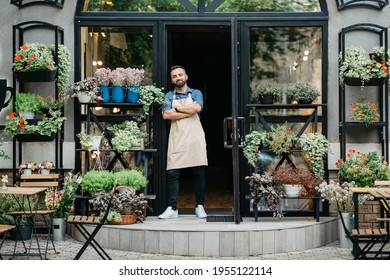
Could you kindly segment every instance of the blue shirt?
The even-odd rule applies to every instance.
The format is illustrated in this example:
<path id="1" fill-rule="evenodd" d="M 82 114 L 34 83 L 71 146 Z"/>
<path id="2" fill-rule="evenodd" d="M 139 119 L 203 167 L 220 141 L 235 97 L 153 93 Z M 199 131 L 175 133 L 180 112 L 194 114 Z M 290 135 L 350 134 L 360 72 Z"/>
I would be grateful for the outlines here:
<path id="1" fill-rule="evenodd" d="M 198 104 L 203 108 L 203 96 L 202 92 L 196 89 L 192 89 L 188 87 L 187 88 L 187 92 L 183 93 L 178 92 L 177 93 L 175 88 L 173 91 L 169 91 L 165 96 L 165 100 L 162 106 L 162 111 L 168 110 L 172 108 L 172 105 L 173 95 L 176 94 L 176 96 L 175 100 L 185 99 L 188 98 L 188 93 L 191 93 L 192 100 L 196 102 Z"/>

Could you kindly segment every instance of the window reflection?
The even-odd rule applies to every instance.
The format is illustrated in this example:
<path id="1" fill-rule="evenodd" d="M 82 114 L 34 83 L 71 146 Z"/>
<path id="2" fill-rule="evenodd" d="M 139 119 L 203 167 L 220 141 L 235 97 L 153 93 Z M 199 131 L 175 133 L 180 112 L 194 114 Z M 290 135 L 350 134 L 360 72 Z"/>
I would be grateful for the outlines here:
<path id="1" fill-rule="evenodd" d="M 321 28 L 317 27 L 286 27 L 264 28 L 250 28 L 250 88 L 254 90 L 260 83 L 274 80 L 285 90 L 291 83 L 299 81 L 308 82 L 321 91 L 322 75 L 322 41 Z M 287 103 L 287 98 L 285 94 L 281 98 L 281 103 Z M 316 100 L 321 101 L 321 96 Z"/>
<path id="2" fill-rule="evenodd" d="M 316 12 L 321 11 L 320 5 L 318 0 L 261 0 L 263 1 L 255 0 L 248 0 L 244 1 L 240 0 L 225 0 L 214 12 L 261 12 L 265 11 L 272 12 L 272 11 L 279 12 Z M 206 0 L 206 7 L 213 2 L 213 0 Z"/>
<path id="3" fill-rule="evenodd" d="M 131 0 L 133 1 L 125 0 L 108 1 L 96 0 L 85 0 L 84 11 L 96 11 L 100 12 L 109 11 L 121 11 L 144 12 L 188 12 L 185 6 L 182 5 L 180 0 L 156 0 L 152 1 L 148 0 Z M 197 10 L 198 4 L 198 0 L 189 0 Z"/>

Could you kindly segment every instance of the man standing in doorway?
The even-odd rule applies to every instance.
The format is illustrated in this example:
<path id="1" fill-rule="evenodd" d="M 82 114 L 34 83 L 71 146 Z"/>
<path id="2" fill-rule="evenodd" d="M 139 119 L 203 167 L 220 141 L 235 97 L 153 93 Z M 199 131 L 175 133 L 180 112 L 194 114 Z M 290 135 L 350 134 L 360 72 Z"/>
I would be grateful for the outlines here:
<path id="1" fill-rule="evenodd" d="M 172 121 L 169 135 L 167 159 L 167 171 L 166 176 L 168 195 L 168 206 L 164 213 L 159 216 L 160 219 L 165 219 L 178 218 L 178 211 L 176 207 L 179 190 L 179 179 L 182 168 L 192 168 L 196 190 L 196 198 L 195 213 L 198 218 L 206 218 L 207 215 L 204 209 L 204 195 L 206 182 L 205 177 L 205 168 L 208 164 L 207 157 L 205 135 L 199 117 L 199 113 L 203 107 L 203 96 L 201 91 L 188 87 L 187 84 L 188 77 L 183 66 L 176 65 L 171 67 L 170 72 L 171 81 L 174 86 L 174 90 L 167 93 L 165 97 L 165 101 L 162 109 L 163 111 L 162 115 L 163 119 Z"/>

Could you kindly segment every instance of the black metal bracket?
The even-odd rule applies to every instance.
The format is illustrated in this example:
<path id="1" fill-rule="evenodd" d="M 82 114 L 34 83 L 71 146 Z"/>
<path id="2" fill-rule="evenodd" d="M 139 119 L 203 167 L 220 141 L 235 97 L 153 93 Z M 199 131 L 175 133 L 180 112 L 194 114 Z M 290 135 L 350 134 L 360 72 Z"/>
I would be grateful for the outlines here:
<path id="1" fill-rule="evenodd" d="M 65 0 L 11 0 L 10 4 L 12 4 L 20 8 L 29 7 L 27 6 L 36 5 L 48 5 L 61 9 L 63 8 Z"/>
<path id="2" fill-rule="evenodd" d="M 342 10 L 350 8 L 356 8 L 358 7 L 375 9 L 380 10 L 382 9 L 389 4 L 389 0 L 345 0 L 347 1 L 341 0 L 336 0 L 338 10 Z"/>

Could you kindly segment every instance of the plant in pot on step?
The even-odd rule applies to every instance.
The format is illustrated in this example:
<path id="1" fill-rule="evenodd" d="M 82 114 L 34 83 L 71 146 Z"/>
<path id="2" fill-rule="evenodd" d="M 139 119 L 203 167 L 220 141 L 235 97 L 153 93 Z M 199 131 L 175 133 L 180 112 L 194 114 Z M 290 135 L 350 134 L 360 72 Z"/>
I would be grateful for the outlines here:
<path id="1" fill-rule="evenodd" d="M 87 78 L 82 80 L 71 85 L 70 88 L 73 92 L 72 97 L 78 97 L 79 102 L 82 103 L 88 103 L 92 102 L 96 99 L 98 98 L 99 91 L 97 85 L 97 81 L 95 77 L 89 77 Z"/>
<path id="2" fill-rule="evenodd" d="M 163 104 L 164 100 L 165 100 L 165 96 L 164 91 L 163 93 L 164 88 L 160 88 L 155 86 L 156 85 L 148 85 L 144 86 L 140 86 L 140 98 L 139 103 L 143 104 L 143 109 L 146 115 L 150 114 L 149 113 L 150 108 L 152 104 L 159 104 L 159 105 Z"/>
<path id="3" fill-rule="evenodd" d="M 285 192 L 287 197 L 298 197 L 301 195 L 302 187 L 302 182 L 303 178 L 306 178 L 310 176 L 310 172 L 302 169 L 300 168 L 287 168 L 279 166 L 272 174 L 273 180 L 277 181 L 285 185 Z"/>
<path id="4" fill-rule="evenodd" d="M 51 169 L 55 168 L 55 166 L 53 162 L 51 161 L 45 161 L 41 162 L 38 166 L 38 172 L 41 174 L 49 174 Z"/>
<path id="5" fill-rule="evenodd" d="M 145 212 L 149 207 L 147 201 L 142 193 L 138 195 L 133 191 L 125 192 L 119 192 L 115 191 L 112 201 L 112 206 L 108 215 L 107 220 L 109 224 L 130 224 L 135 223 L 138 221 L 142 222 L 143 217 L 144 219 Z M 99 211 L 103 214 L 107 207 L 109 200 L 109 195 L 106 191 L 101 191 L 88 201 L 91 203 L 94 210 Z"/>
<path id="6" fill-rule="evenodd" d="M 82 177 L 79 173 L 75 174 L 71 171 L 65 175 L 62 190 L 52 187 L 47 189 L 45 193 L 45 205 L 48 210 L 55 210 L 52 216 L 53 218 L 53 237 L 55 241 L 63 241 L 65 238 L 66 225 L 66 221 L 71 212 L 72 212 L 77 190 L 82 182 Z"/>
<path id="7" fill-rule="evenodd" d="M 126 121 L 119 124 L 115 124 L 107 128 L 108 130 L 112 132 L 114 136 L 111 140 L 112 145 L 114 149 L 121 153 L 131 150 L 142 150 L 144 145 L 144 138 L 147 134 L 141 130 L 138 126 L 137 122 L 133 121 Z"/>
<path id="8" fill-rule="evenodd" d="M 113 172 L 106 170 L 91 170 L 87 172 L 86 172 L 84 176 L 83 175 L 83 180 L 81 184 L 81 188 L 83 192 L 84 193 L 88 193 L 93 194 L 99 192 L 100 190 L 104 190 L 108 192 L 111 191 L 114 185 L 115 180 L 115 176 Z"/>
<path id="9" fill-rule="evenodd" d="M 257 203 L 261 200 L 265 200 L 268 206 L 269 210 L 273 212 L 273 216 L 279 218 L 283 217 L 283 212 L 281 211 L 280 204 L 281 199 L 285 197 L 284 187 L 282 183 L 273 179 L 272 174 L 268 172 L 264 172 L 264 174 L 252 173 L 252 175 L 245 178 L 245 180 L 249 182 L 250 190 L 251 195 L 254 201 L 254 207 L 257 207 Z"/>
<path id="10" fill-rule="evenodd" d="M 22 93 L 17 93 L 16 96 L 15 105 L 16 111 L 19 115 L 21 117 L 25 119 L 34 119 L 35 115 L 36 114 L 41 113 L 42 106 L 41 99 L 39 95 L 35 93 L 26 92 L 26 93 L 20 92 Z"/>
<path id="11" fill-rule="evenodd" d="M 111 101 L 115 103 L 123 103 L 125 100 L 125 94 L 124 90 L 125 80 L 125 75 L 124 68 L 119 68 L 113 69 L 110 73 L 110 83 L 112 84 Z"/>
<path id="12" fill-rule="evenodd" d="M 111 69 L 109 68 L 100 68 L 96 70 L 95 75 L 96 78 L 98 83 L 99 92 L 101 93 L 102 101 L 102 102 L 106 103 L 110 102 L 111 97 L 110 92 L 110 87 L 109 89 L 110 81 L 110 77 Z"/>
<path id="13" fill-rule="evenodd" d="M 320 94 L 319 90 L 313 86 L 309 83 L 307 82 L 299 81 L 289 85 L 286 91 L 287 96 L 292 102 L 296 102 L 300 104 L 310 104 L 314 102 Z"/>
<path id="14" fill-rule="evenodd" d="M 124 75 L 125 85 L 127 89 L 127 102 L 133 103 L 137 103 L 140 97 L 140 86 L 143 80 L 145 75 L 145 71 L 144 69 L 132 68 L 129 67 L 123 70 Z"/>
<path id="15" fill-rule="evenodd" d="M 32 173 L 37 167 L 36 163 L 32 161 L 22 161 L 22 162 L 19 166 L 19 173 L 22 174 L 28 175 L 32 174 Z"/>
<path id="16" fill-rule="evenodd" d="M 281 96 L 283 91 L 280 85 L 275 81 L 265 81 L 267 82 L 262 82 L 255 87 L 252 92 L 252 98 L 255 103 L 268 104 L 273 104 L 275 99 Z"/>

